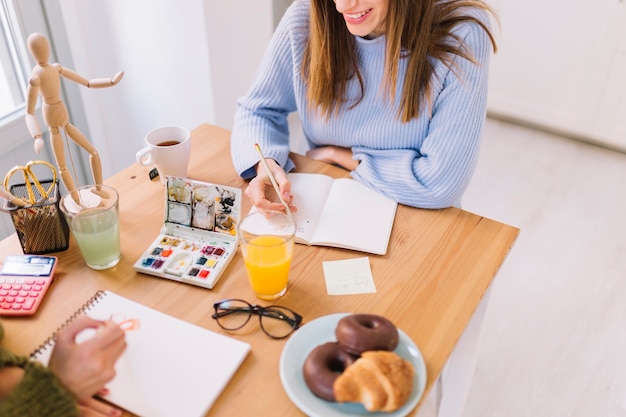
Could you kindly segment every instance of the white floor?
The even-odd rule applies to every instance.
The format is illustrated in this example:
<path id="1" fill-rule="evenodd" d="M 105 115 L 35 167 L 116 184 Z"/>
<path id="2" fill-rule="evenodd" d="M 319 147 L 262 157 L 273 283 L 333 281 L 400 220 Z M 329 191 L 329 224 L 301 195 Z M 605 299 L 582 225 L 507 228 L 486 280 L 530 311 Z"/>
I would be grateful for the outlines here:
<path id="1" fill-rule="evenodd" d="M 471 390 L 463 417 L 593 417 L 626 416 L 626 155 L 503 122 L 489 119 L 486 126 L 480 160 L 474 177 L 463 201 L 464 209 L 519 227 L 520 235 L 493 286 Z M 431 396 L 417 416 L 430 417 L 435 415 L 434 401 Z"/>

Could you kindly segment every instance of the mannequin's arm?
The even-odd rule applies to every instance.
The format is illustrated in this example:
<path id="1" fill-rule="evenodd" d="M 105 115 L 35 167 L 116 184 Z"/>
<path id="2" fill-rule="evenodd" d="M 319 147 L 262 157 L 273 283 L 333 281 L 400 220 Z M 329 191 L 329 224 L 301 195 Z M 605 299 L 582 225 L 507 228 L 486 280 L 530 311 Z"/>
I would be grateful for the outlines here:
<path id="1" fill-rule="evenodd" d="M 89 88 L 103 88 L 112 86 L 117 84 L 122 78 L 125 72 L 118 72 L 114 77 L 110 78 L 98 78 L 89 80 L 83 77 L 77 73 L 67 68 L 63 67 L 59 64 L 54 64 L 58 70 L 60 75 L 68 79 L 76 82 Z"/>
<path id="2" fill-rule="evenodd" d="M 39 153 L 43 146 L 43 142 L 41 128 L 35 116 L 35 111 L 39 89 L 40 80 L 36 78 L 32 78 L 28 84 L 27 97 L 27 113 L 25 117 L 25 122 L 30 135 L 34 140 L 34 148 L 37 154 Z"/>

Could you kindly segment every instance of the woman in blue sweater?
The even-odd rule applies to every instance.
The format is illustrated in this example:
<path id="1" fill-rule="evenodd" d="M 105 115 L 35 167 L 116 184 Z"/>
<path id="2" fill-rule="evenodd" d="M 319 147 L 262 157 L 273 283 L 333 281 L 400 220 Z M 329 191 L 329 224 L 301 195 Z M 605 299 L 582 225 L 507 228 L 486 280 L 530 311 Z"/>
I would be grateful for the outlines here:
<path id="1" fill-rule="evenodd" d="M 232 134 L 231 151 L 235 168 L 242 177 L 251 180 L 245 193 L 260 210 L 283 210 L 281 203 L 268 201 L 266 191 L 272 186 L 253 144 L 259 144 L 280 187 L 282 196 L 296 210 L 298 201 L 293 201 L 286 173 L 295 167 L 289 156 L 288 114 L 297 111 L 310 149 L 307 156 L 341 166 L 351 171 L 352 177 L 402 204 L 424 208 L 443 208 L 459 204 L 475 167 L 486 110 L 489 57 L 496 47 L 489 28 L 489 7 L 479 0 L 296 0 L 286 12 L 277 28 L 263 59 L 252 87 L 239 101 Z"/>

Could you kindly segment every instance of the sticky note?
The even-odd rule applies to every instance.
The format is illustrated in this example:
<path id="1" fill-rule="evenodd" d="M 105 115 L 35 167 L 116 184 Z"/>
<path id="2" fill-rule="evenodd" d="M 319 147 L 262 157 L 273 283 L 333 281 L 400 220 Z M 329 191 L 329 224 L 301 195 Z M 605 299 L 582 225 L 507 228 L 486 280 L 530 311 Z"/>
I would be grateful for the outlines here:
<path id="1" fill-rule="evenodd" d="M 340 295 L 355 294 L 376 293 L 375 284 L 372 275 L 368 257 L 363 257 L 348 260 L 330 261 L 323 262 L 323 268 L 328 295 Z"/>

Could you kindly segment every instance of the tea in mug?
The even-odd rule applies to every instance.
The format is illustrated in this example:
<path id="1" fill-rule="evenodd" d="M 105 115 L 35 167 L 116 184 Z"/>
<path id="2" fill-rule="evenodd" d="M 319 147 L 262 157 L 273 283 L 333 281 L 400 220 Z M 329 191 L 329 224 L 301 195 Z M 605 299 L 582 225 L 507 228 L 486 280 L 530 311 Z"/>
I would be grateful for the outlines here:
<path id="1" fill-rule="evenodd" d="M 166 140 L 168 141 L 164 141 L 157 144 L 156 146 L 159 146 L 164 147 L 177 145 L 181 143 L 180 141 L 176 140 Z"/>

